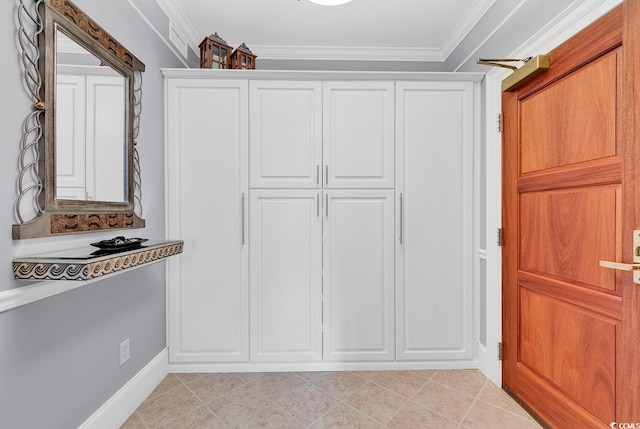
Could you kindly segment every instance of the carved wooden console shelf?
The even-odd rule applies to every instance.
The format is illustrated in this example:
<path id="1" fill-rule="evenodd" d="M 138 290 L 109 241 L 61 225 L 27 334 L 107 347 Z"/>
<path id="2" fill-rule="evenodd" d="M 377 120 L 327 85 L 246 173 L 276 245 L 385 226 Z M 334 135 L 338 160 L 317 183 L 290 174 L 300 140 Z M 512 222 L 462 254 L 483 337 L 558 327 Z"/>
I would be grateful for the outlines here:
<path id="1" fill-rule="evenodd" d="M 89 246 L 73 249 L 40 254 L 27 257 L 20 257 L 13 260 L 13 269 L 15 278 L 25 280 L 77 280 L 84 281 L 133 268 L 155 262 L 183 252 L 183 241 L 148 241 L 145 245 L 129 250 L 105 253 L 94 247 Z"/>

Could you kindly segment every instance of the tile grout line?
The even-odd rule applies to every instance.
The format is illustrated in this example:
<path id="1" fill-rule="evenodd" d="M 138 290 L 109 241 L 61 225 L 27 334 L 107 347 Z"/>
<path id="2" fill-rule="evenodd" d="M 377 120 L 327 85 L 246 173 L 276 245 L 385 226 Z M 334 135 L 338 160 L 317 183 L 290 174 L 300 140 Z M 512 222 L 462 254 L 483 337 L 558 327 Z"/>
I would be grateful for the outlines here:
<path id="1" fill-rule="evenodd" d="M 190 385 L 208 374 L 200 374 L 187 382 L 174 373 L 168 374 L 178 379 L 176 385 L 161 393 L 145 399 L 145 401 L 154 400 L 162 396 L 171 394 L 184 386 L 188 392 L 196 398 L 198 403 L 194 408 L 186 410 L 182 408 L 168 421 L 161 424 L 168 425 L 202 407 L 212 414 L 219 423 L 229 427 L 223 420 L 214 410 L 212 406 L 213 402 L 244 387 L 263 397 L 268 405 L 249 415 L 241 415 L 242 420 L 234 425 L 245 423 L 257 414 L 272 406 L 305 428 L 309 428 L 316 424 L 339 407 L 343 407 L 354 412 L 381 427 L 389 427 L 389 423 L 393 421 L 404 408 L 412 404 L 446 419 L 454 423 L 453 419 L 415 401 L 419 393 L 431 382 L 473 399 L 465 414 L 457 424 L 457 429 L 466 429 L 464 423 L 472 411 L 478 404 L 482 404 L 510 415 L 531 422 L 531 429 L 537 428 L 537 422 L 527 413 L 522 414 L 509 410 L 506 403 L 500 401 L 492 402 L 482 399 L 483 392 L 487 391 L 489 381 L 485 376 L 485 380 L 477 394 L 473 396 L 450 385 L 436 379 L 439 373 L 447 370 L 437 370 L 424 374 L 416 373 L 415 377 L 420 381 L 412 394 L 406 396 L 400 392 L 416 386 L 413 382 L 404 383 L 402 379 L 388 379 L 376 376 L 383 371 L 371 371 L 365 376 L 356 371 L 343 372 L 355 377 L 360 384 L 355 390 L 349 391 L 349 384 L 342 384 L 339 378 L 335 378 L 335 385 L 339 388 L 344 385 L 345 390 L 333 389 L 342 396 L 338 397 L 326 390 L 317 383 L 322 383 L 323 378 L 313 375 L 321 373 L 328 374 L 331 381 L 331 375 L 341 372 L 329 371 L 320 371 L 304 376 L 297 372 L 285 372 L 281 374 L 294 375 L 303 382 L 302 386 L 313 387 L 336 401 L 334 405 L 307 425 L 283 406 L 281 401 L 294 393 L 290 393 L 273 400 L 263 394 L 253 384 L 269 373 L 263 373 L 250 379 L 241 376 L 237 373 L 232 374 L 241 382 L 236 387 L 219 394 L 206 401 L 200 397 Z M 374 387 L 381 390 L 384 394 L 390 394 L 396 397 L 402 405 L 388 418 L 386 422 L 382 422 L 368 413 L 359 409 L 347 402 L 350 398 L 369 387 Z M 153 426 L 146 422 L 138 408 L 134 412 L 144 429 L 156 429 L 164 426 Z M 385 383 L 398 389 L 397 391 L 379 383 Z M 325 383 L 325 387 L 332 388 L 331 383 Z M 342 397 L 344 392 L 348 392 L 348 396 Z M 461 385 L 457 382 L 452 385 Z"/>
<path id="2" fill-rule="evenodd" d="M 259 395 L 266 400 L 270 404 L 266 406 L 255 411 L 254 413 L 244 416 L 241 422 L 233 424 L 234 427 L 241 423 L 245 423 L 252 417 L 263 411 L 273 405 L 275 405 L 275 401 L 274 401 L 267 397 L 261 392 L 256 389 L 256 388 L 250 384 L 266 375 L 262 374 L 246 382 L 236 375 L 237 373 L 230 373 L 235 375 L 244 383 L 235 388 L 228 391 L 216 397 L 211 399 L 206 405 L 207 407 L 225 427 L 229 426 L 222 418 L 222 417 L 211 408 L 211 404 L 216 400 L 233 392 L 238 390 L 243 387 L 247 387 L 255 393 Z"/>
<path id="3" fill-rule="evenodd" d="M 461 429 L 467 428 L 463 425 L 465 420 L 471 412 L 471 411 L 475 405 L 479 400 L 480 395 L 489 381 L 485 379 L 485 382 L 481 388 L 473 399 L 473 401 L 467 411 L 458 424 L 458 428 Z M 457 389 L 453 389 L 456 390 L 457 392 Z M 464 392 L 459 392 L 462 393 Z"/>

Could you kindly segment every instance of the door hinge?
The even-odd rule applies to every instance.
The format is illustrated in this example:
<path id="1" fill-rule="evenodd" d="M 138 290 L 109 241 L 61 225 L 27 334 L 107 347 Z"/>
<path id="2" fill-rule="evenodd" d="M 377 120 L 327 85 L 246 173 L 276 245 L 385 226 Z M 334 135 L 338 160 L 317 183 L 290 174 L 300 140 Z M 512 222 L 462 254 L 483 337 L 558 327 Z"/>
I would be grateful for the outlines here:
<path id="1" fill-rule="evenodd" d="M 497 245 L 498 247 L 502 247 L 503 243 L 503 229 L 501 228 L 497 228 Z"/>
<path id="2" fill-rule="evenodd" d="M 503 351 L 504 353 L 503 343 L 501 342 L 499 342 L 497 346 L 497 356 L 499 361 L 502 361 L 503 359 Z"/>
<path id="3" fill-rule="evenodd" d="M 496 131 L 499 133 L 501 133 L 503 129 L 502 118 L 502 114 L 500 113 L 498 113 L 496 117 Z"/>

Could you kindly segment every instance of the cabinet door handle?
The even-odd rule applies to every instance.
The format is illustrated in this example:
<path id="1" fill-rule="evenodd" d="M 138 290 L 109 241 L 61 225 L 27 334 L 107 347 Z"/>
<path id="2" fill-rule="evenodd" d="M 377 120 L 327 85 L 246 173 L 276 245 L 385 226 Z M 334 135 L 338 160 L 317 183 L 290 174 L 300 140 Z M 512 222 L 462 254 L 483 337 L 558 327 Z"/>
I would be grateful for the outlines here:
<path id="1" fill-rule="evenodd" d="M 400 193 L 399 202 L 399 208 L 400 212 L 399 215 L 400 219 L 399 226 L 399 241 L 402 246 L 403 244 L 403 195 L 404 194 Z"/>
<path id="2" fill-rule="evenodd" d="M 319 185 L 319 170 L 320 168 L 319 163 L 316 167 L 316 185 Z"/>
<path id="3" fill-rule="evenodd" d="M 320 197 L 318 193 L 316 196 L 316 206 L 317 218 L 321 217 L 320 216 Z"/>
<path id="4" fill-rule="evenodd" d="M 329 173 L 329 167 L 327 164 L 325 167 L 325 184 L 328 185 Z"/>
<path id="5" fill-rule="evenodd" d="M 241 220 L 242 224 L 241 233 L 241 241 L 242 245 L 245 245 L 246 240 L 245 239 L 245 193 L 242 193 L 241 214 Z"/>
<path id="6" fill-rule="evenodd" d="M 326 193 L 325 196 L 325 215 L 328 219 L 329 212 L 328 195 L 328 193 Z"/>

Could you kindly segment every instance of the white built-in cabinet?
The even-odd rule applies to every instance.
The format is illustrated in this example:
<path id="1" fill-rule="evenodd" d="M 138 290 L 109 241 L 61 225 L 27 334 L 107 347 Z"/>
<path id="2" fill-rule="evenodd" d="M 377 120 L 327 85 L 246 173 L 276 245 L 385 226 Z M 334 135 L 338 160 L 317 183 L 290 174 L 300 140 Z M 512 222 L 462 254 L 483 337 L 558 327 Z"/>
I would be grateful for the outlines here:
<path id="1" fill-rule="evenodd" d="M 248 196 L 248 84 L 246 80 L 193 80 L 177 79 L 167 81 L 166 90 L 167 135 L 166 160 L 167 195 L 167 236 L 180 237 L 188 243 L 180 257 L 168 261 L 168 311 L 169 322 L 168 329 L 170 362 L 230 362 L 247 361 L 249 357 L 249 263 L 247 202 Z"/>
<path id="2" fill-rule="evenodd" d="M 345 81 L 271 81 L 258 80 L 250 82 L 250 188 L 333 188 L 350 189 L 373 188 L 394 188 L 394 124 L 395 118 L 394 81 L 367 81 L 363 82 Z"/>
<path id="3" fill-rule="evenodd" d="M 250 172 L 250 234 L 251 358 L 257 361 L 343 360 L 348 361 L 393 360 L 394 354 L 394 134 L 394 82 L 382 81 L 276 81 L 250 80 L 249 136 Z"/>
<path id="4" fill-rule="evenodd" d="M 398 225 L 396 286 L 397 360 L 453 360 L 472 359 L 474 355 L 473 326 L 474 313 L 472 284 L 473 266 L 473 159 L 475 123 L 474 114 L 474 82 L 398 82 L 396 90 L 397 118 L 396 142 L 398 211 Z"/>
<path id="5" fill-rule="evenodd" d="M 233 369 L 247 369 L 233 362 L 268 370 L 286 365 L 309 365 L 303 368 L 327 368 L 326 364 L 412 366 L 453 361 L 460 366 L 475 359 L 474 303 L 472 281 L 474 186 L 474 148 L 476 143 L 478 82 L 457 77 L 449 81 L 443 73 L 436 82 L 426 73 L 422 82 L 398 73 L 393 80 L 386 75 L 314 73 L 311 80 L 302 72 L 212 73 L 166 70 L 167 154 L 167 236 L 185 240 L 184 254 L 169 261 L 168 321 L 170 364 L 227 363 Z"/>

